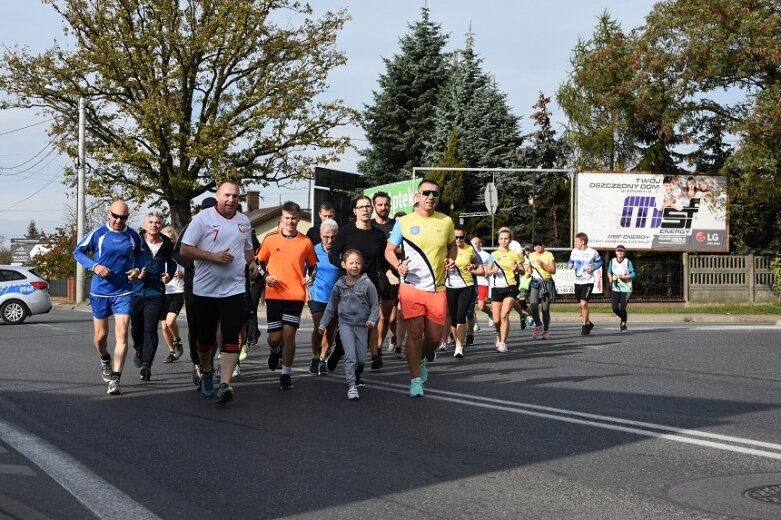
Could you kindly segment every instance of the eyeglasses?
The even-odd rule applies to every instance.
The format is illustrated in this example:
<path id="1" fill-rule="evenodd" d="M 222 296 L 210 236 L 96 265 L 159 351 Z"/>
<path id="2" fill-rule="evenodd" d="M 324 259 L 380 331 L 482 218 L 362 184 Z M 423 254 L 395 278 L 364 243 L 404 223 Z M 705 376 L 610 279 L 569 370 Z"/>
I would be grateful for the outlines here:
<path id="1" fill-rule="evenodd" d="M 370 205 L 361 205 L 363 206 L 358 206 L 354 208 L 357 210 L 362 210 L 367 211 L 372 209 L 373 207 Z"/>
<path id="2" fill-rule="evenodd" d="M 441 194 L 440 191 L 434 190 L 424 190 L 419 192 L 422 196 L 427 197 L 431 196 L 433 198 L 439 198 Z"/>
<path id="3" fill-rule="evenodd" d="M 122 215 L 118 215 L 112 212 L 110 212 L 111 217 L 117 220 L 121 220 L 123 221 L 128 219 L 129 215 L 127 214 Z"/>
<path id="4" fill-rule="evenodd" d="M 458 240 L 464 240 L 465 238 L 465 236 L 463 236 L 455 235 L 455 239 Z"/>

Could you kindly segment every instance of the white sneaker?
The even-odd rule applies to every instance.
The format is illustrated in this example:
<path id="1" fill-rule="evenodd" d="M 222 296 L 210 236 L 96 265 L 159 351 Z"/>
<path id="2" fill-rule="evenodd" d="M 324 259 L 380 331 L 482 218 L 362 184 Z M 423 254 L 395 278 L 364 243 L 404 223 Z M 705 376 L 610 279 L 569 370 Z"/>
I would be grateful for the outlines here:
<path id="1" fill-rule="evenodd" d="M 439 351 L 447 351 L 447 341 L 443 341 L 445 340 L 441 341 L 440 345 L 438 348 Z"/>
<path id="2" fill-rule="evenodd" d="M 357 400 L 360 398 L 359 395 L 358 390 L 356 386 L 351 386 L 348 390 L 347 395 L 349 400 Z"/>
<path id="3" fill-rule="evenodd" d="M 388 347 L 387 351 L 390 353 L 392 353 L 394 352 L 396 347 L 395 343 L 391 342 L 390 341 Z"/>
<path id="4" fill-rule="evenodd" d="M 505 343 L 498 342 L 496 348 L 497 352 L 501 353 L 505 353 L 508 352 L 508 348 L 507 348 Z"/>
<path id="5" fill-rule="evenodd" d="M 476 321 L 474 327 L 473 332 L 480 332 L 481 330 L 481 328 L 477 322 Z"/>
<path id="6" fill-rule="evenodd" d="M 456 346 L 455 349 L 454 358 L 458 359 L 462 359 L 464 357 L 463 352 L 463 347 L 459 346 Z"/>
<path id="7" fill-rule="evenodd" d="M 488 318 L 486 322 L 486 327 L 490 328 L 488 329 L 492 329 L 494 328 L 493 321 L 491 318 Z"/>
<path id="8" fill-rule="evenodd" d="M 232 376 L 232 378 L 240 377 L 241 373 L 240 365 L 237 364 L 233 371 Z"/>

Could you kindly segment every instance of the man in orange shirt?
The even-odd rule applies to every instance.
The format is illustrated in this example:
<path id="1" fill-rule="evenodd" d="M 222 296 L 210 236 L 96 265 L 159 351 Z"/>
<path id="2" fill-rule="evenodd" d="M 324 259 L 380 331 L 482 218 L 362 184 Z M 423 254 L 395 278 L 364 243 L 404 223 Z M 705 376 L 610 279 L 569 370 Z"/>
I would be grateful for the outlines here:
<path id="1" fill-rule="evenodd" d="M 282 205 L 282 215 L 278 231 L 269 233 L 263 241 L 258 257 L 260 271 L 265 280 L 266 286 L 265 298 L 267 310 L 268 332 L 268 343 L 271 351 L 268 360 L 268 368 L 273 371 L 279 368 L 279 360 L 282 359 L 282 373 L 280 377 L 280 388 L 285 389 L 292 389 L 291 371 L 296 349 L 295 338 L 304 304 L 307 298 L 307 289 L 314 281 L 317 270 L 317 259 L 313 244 L 305 235 L 298 232 L 297 227 L 300 217 L 300 207 L 297 203 L 289 201 Z"/>

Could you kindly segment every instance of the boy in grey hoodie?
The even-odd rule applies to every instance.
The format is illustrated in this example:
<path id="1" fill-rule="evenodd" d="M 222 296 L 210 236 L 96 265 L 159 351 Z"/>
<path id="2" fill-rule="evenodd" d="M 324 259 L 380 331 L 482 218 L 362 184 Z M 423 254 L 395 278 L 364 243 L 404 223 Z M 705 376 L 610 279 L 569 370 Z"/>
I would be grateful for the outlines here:
<path id="1" fill-rule="evenodd" d="M 356 381 L 356 370 L 362 371 L 365 364 L 368 345 L 368 332 L 375 327 L 379 317 L 379 301 L 376 289 L 366 274 L 361 275 L 363 260 L 361 253 L 354 249 L 347 250 L 342 259 L 342 266 L 347 274 L 337 280 L 319 326 L 319 330 L 323 334 L 334 315 L 338 315 L 338 327 L 344 350 L 344 368 L 346 381 L 348 388 L 348 399 L 353 400 L 359 399 Z"/>

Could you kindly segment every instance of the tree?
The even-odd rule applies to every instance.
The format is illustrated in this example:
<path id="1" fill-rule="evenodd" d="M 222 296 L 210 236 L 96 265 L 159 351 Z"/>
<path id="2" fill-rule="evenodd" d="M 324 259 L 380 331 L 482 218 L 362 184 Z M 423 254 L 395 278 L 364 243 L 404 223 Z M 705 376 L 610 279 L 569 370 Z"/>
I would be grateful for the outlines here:
<path id="1" fill-rule="evenodd" d="M 731 191 L 731 231 L 733 246 L 742 251 L 781 248 L 781 75 L 778 65 L 781 61 L 781 6 L 777 0 L 673 0 L 656 4 L 638 41 L 638 63 L 642 72 L 636 79 L 639 104 L 655 117 L 660 133 L 679 132 L 684 142 L 693 142 L 703 150 L 692 159 L 714 171 L 723 164 L 721 171 L 729 175 Z M 723 141 L 723 135 L 736 134 L 740 141 L 733 154 Z M 660 89 L 667 96 L 659 96 Z"/>
<path id="2" fill-rule="evenodd" d="M 339 100 L 321 101 L 329 72 L 347 60 L 335 47 L 336 37 L 348 17 L 343 10 L 313 20 L 310 6 L 291 0 L 111 0 L 99 2 L 76 0 L 45 0 L 62 18 L 66 35 L 72 38 L 76 50 L 70 52 L 55 42 L 52 48 L 37 56 L 21 48 L 6 51 L 0 66 L 0 89 L 14 96 L 19 104 L 38 105 L 57 119 L 49 131 L 59 149 L 75 157 L 76 129 L 74 117 L 78 97 L 86 98 L 87 154 L 94 163 L 87 190 L 95 196 L 112 196 L 169 206 L 174 226 L 180 228 L 189 220 L 191 199 L 215 187 L 220 180 L 233 179 L 245 185 L 270 183 L 309 176 L 312 165 L 333 162 L 348 146 L 348 137 L 331 137 L 333 128 L 352 122 L 356 114 Z"/>
<path id="3" fill-rule="evenodd" d="M 64 227 L 57 228 L 53 234 L 42 233 L 41 240 L 46 244 L 48 251 L 38 254 L 32 258 L 32 263 L 46 279 L 66 279 L 74 275 L 75 269 L 75 261 L 72 255 L 72 252 L 76 245 L 76 233 L 75 224 L 71 224 Z"/>
<path id="4" fill-rule="evenodd" d="M 25 238 L 31 239 L 40 237 L 42 233 L 37 227 L 34 220 L 31 220 L 28 224 L 25 234 Z"/>
<path id="5" fill-rule="evenodd" d="M 445 170 L 443 171 L 434 171 L 426 174 L 426 178 L 434 180 L 441 186 L 442 192 L 440 200 L 441 205 L 440 210 L 451 216 L 455 217 L 457 213 L 462 212 L 464 207 L 464 197 L 463 184 L 464 172 L 452 170 L 450 171 Z M 458 155 L 458 145 L 457 130 L 454 128 L 451 133 L 448 145 L 436 165 L 438 167 L 464 168 L 463 164 Z"/>
<path id="6" fill-rule="evenodd" d="M 421 8 L 421 19 L 409 26 L 409 32 L 400 39 L 400 53 L 384 60 L 386 71 L 379 79 L 380 90 L 373 92 L 373 104 L 365 107 L 363 126 L 370 146 L 360 152 L 364 159 L 358 163 L 358 170 L 363 173 L 370 184 L 383 184 L 408 178 L 413 167 L 425 165 L 424 152 L 434 127 L 434 115 L 438 98 L 448 75 L 446 55 L 442 53 L 448 37 L 442 34 L 440 25 L 431 22 L 428 8 Z"/>
<path id="7" fill-rule="evenodd" d="M 579 169 L 624 170 L 632 167 L 639 154 L 634 125 L 634 97 L 631 91 L 635 68 L 632 62 L 633 46 L 631 39 L 624 34 L 619 25 L 607 12 L 603 12 L 590 39 L 578 41 L 570 60 L 572 67 L 568 80 L 560 86 L 557 92 L 557 100 L 568 118 L 567 137 L 576 152 L 575 167 Z"/>

